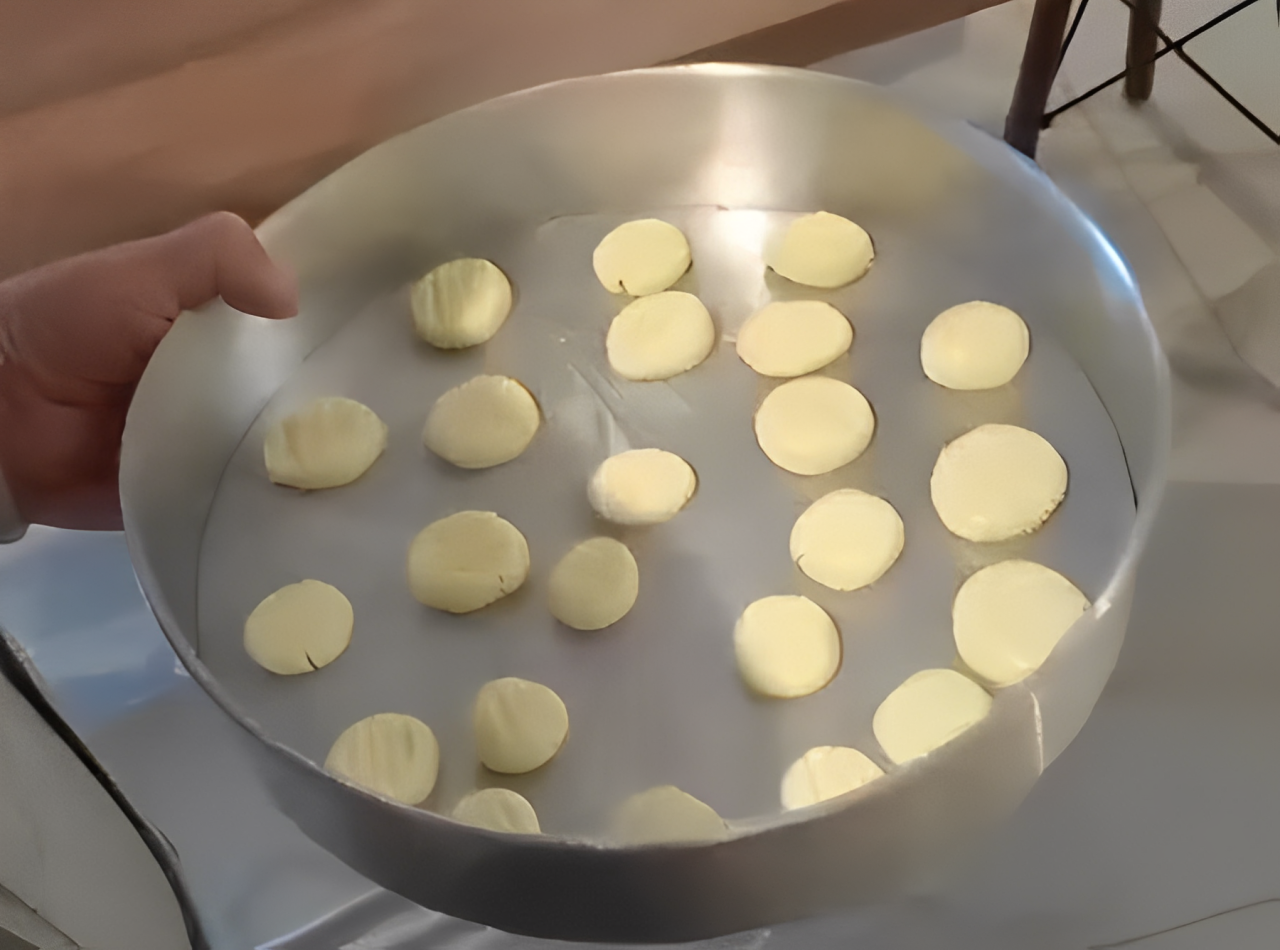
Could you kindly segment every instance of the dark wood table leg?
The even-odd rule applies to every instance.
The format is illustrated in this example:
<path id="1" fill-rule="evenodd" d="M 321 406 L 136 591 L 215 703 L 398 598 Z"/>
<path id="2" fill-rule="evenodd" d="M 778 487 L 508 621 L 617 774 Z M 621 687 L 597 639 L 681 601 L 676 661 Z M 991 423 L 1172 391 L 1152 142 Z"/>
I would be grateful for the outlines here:
<path id="1" fill-rule="evenodd" d="M 1004 136 L 1006 143 L 1034 159 L 1040 129 L 1051 87 L 1058 68 L 1061 48 L 1072 0 L 1036 0 L 1028 38 L 1010 110 L 1007 116 Z"/>
<path id="2" fill-rule="evenodd" d="M 1125 97 L 1132 101 L 1146 101 L 1150 96 L 1153 88 L 1155 64 L 1153 60 L 1156 51 L 1157 39 L 1155 28 L 1161 14 L 1162 0 L 1132 0 L 1126 57 Z"/>

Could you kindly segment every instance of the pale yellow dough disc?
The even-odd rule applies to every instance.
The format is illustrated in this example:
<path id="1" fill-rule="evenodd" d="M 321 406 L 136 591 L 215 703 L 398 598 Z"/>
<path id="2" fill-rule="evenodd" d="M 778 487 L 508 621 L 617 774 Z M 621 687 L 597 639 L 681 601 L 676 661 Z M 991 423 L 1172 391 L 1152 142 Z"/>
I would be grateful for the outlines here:
<path id="1" fill-rule="evenodd" d="M 933 504 L 944 525 L 958 537 L 977 542 L 994 542 L 1029 533 L 1039 528 L 1063 500 L 1068 484 L 1067 466 L 1052 445 L 1037 433 L 1017 426 L 985 423 L 945 445 L 937 460 L 929 483 Z"/>
<path id="2" fill-rule="evenodd" d="M 977 674 L 997 687 L 1016 683 L 1039 668 L 1068 629 L 1091 606 L 1086 596 L 1065 577 L 1048 567 L 1026 560 L 1009 560 L 986 567 L 969 577 L 959 590 L 953 604 L 953 631 L 960 658 Z"/>
<path id="3" fill-rule="evenodd" d="M 315 580 L 305 580 L 281 588 L 264 599 L 247 618 L 243 632 L 245 649 L 253 660 L 271 672 L 279 674 L 300 674 L 326 666 L 344 652 L 350 642 L 353 628 L 353 609 L 348 599 L 334 586 Z"/>
<path id="4" fill-rule="evenodd" d="M 659 219 L 642 219 L 625 223 L 614 229 L 602 240 L 593 253 L 593 268 L 602 285 L 611 292 L 642 296 L 666 290 L 682 276 L 691 264 L 691 252 L 687 239 L 677 227 Z"/>
<path id="5" fill-rule="evenodd" d="M 770 303 L 750 317 L 739 330 L 736 345 L 738 356 L 756 372 L 769 377 L 797 377 L 820 369 L 848 351 L 853 339 L 853 326 L 836 308 L 822 301 L 795 300 Z"/>
<path id="6" fill-rule="evenodd" d="M 612 321 L 606 340 L 607 355 L 612 368 L 624 378 L 639 381 L 665 380 L 697 366 L 710 354 L 715 342 L 715 327 L 708 311 L 697 297 L 680 291 L 666 291 L 637 299 L 626 306 Z"/>
<path id="7" fill-rule="evenodd" d="M 697 486 L 696 473 L 686 461 L 675 454 L 654 448 L 646 448 L 622 452 L 607 459 L 598 467 L 589 484 L 588 493 L 590 504 L 600 516 L 614 523 L 629 525 L 650 525 L 664 522 L 675 516 L 691 498 Z"/>
<path id="8" fill-rule="evenodd" d="M 572 628 L 589 631 L 601 629 L 615 623 L 628 613 L 637 599 L 639 583 L 637 564 L 629 549 L 619 541 L 608 537 L 596 537 L 580 543 L 568 552 L 553 569 L 549 581 L 549 610 L 555 618 Z"/>
<path id="9" fill-rule="evenodd" d="M 904 528 L 902 520 L 892 505 L 883 499 L 855 489 L 840 489 L 818 499 L 797 519 L 790 536 L 790 551 L 792 559 L 807 576 L 826 586 L 839 591 L 851 591 L 873 584 L 895 563 L 904 546 Z"/>
<path id="10" fill-rule="evenodd" d="M 451 815 L 453 819 L 464 824 L 500 832 L 522 834 L 540 834 L 541 830 L 536 813 L 531 804 L 521 795 L 508 789 L 495 787 L 475 791 L 463 798 L 455 807 Z"/>
<path id="11" fill-rule="evenodd" d="M 886 697 L 873 716 L 873 731 L 878 742 L 892 761 L 899 764 L 923 755 L 953 740 L 986 716 L 992 704 L 992 697 L 975 682 L 953 670 L 931 669 L 916 673 Z"/>
<path id="12" fill-rule="evenodd" d="M 781 798 L 783 808 L 789 810 L 805 807 L 842 795 L 883 776 L 884 771 L 864 754 L 853 748 L 837 746 L 821 746 L 810 749 L 787 770 L 782 781 Z"/>
<path id="13" fill-rule="evenodd" d="M 834 623 L 824 610 L 806 597 L 795 595 L 777 595 L 758 600 L 749 605 L 737 621 L 734 633 L 734 649 L 740 673 L 748 686 L 762 695 L 778 698 L 796 698 L 814 693 L 828 684 L 839 669 L 842 651 L 839 633 Z"/>
<path id="14" fill-rule="evenodd" d="M 413 596 L 425 605 L 454 613 L 464 613 L 479 609 L 513 592 L 523 584 L 528 575 L 530 563 L 527 542 L 519 530 L 493 512 L 463 511 L 434 522 L 419 533 L 411 544 L 408 559 L 408 577 Z"/>
<path id="15" fill-rule="evenodd" d="M 857 389 L 841 381 L 822 376 L 809 376 L 787 382 L 774 389 L 763 401 L 756 414 L 754 424 L 757 441 L 768 458 L 782 469 L 801 475 L 824 474 L 855 460 L 867 447 L 875 430 L 875 418 L 869 403 Z"/>
<path id="16" fill-rule="evenodd" d="M 448 349 L 464 348 L 486 342 L 497 332 L 509 314 L 512 306 L 512 292 L 510 282 L 502 271 L 489 260 L 464 258 L 448 262 L 433 269 L 411 287 L 411 302 L 416 330 L 422 338 L 436 347 Z"/>
<path id="17" fill-rule="evenodd" d="M 1029 330 L 1020 316 L 1010 309 L 994 303 L 975 301 L 954 306 L 942 312 L 926 328 L 921 341 L 921 363 L 925 374 L 938 385 L 957 390 L 982 390 L 1002 386 L 1012 380 L 1027 358 L 1029 351 Z"/>
<path id="18" fill-rule="evenodd" d="M 797 218 L 767 254 L 766 262 L 775 272 L 795 282 L 819 288 L 836 288 L 865 275 L 875 257 L 871 238 L 863 228 L 846 218 L 823 211 Z"/>
<path id="19" fill-rule="evenodd" d="M 569 725 L 566 707 L 557 694 L 545 685 L 514 677 L 507 677 L 488 682 L 478 692 L 473 711 L 473 720 L 478 756 L 486 767 L 497 772 L 512 774 L 529 772 L 545 764 L 557 753 L 567 736 Z"/>
<path id="20" fill-rule="evenodd" d="M 439 750 L 436 738 L 429 727 L 412 716 L 384 712 L 359 721 L 343 732 L 334 743 L 325 761 L 326 769 L 355 783 L 404 804 L 415 805 L 425 800 L 435 785 L 439 763 Z"/>
<path id="21" fill-rule="evenodd" d="M 525 387 L 516 380 L 504 376 L 480 375 L 446 392 L 437 399 L 430 412 L 423 433 L 423 441 L 427 448 L 453 464 L 466 469 L 487 468 L 507 462 L 523 454 L 540 426 L 540 415 L 537 403 Z"/>
<path id="22" fill-rule="evenodd" d="M 355 480 L 370 468 L 386 447 L 388 429 L 379 417 L 365 405 L 344 397 L 324 397 L 313 400 L 296 413 L 278 421 L 268 429 L 264 444 L 264 460 L 270 480 L 275 483 L 303 489 L 321 489 L 342 486 Z"/>
<path id="23" fill-rule="evenodd" d="M 621 844 L 633 846 L 672 843 L 690 843 L 720 840 L 728 836 L 728 829 L 723 820 L 710 806 L 670 784 L 655 787 L 631 796 L 620 805 L 614 817 L 614 839 Z"/>

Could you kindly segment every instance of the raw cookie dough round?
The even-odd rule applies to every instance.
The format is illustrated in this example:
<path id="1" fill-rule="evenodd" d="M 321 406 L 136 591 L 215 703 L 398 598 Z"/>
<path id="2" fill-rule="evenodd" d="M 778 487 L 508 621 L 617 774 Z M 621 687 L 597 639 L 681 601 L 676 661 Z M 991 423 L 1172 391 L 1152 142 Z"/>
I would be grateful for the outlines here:
<path id="1" fill-rule="evenodd" d="M 593 509 L 602 517 L 612 522 L 627 525 L 651 525 L 668 521 L 684 507 L 696 489 L 697 479 L 693 468 L 678 455 L 655 448 L 645 448 L 622 452 L 607 459 L 598 467 L 589 484 L 588 496 Z"/>
<path id="2" fill-rule="evenodd" d="M 778 274 L 795 282 L 815 287 L 828 289 L 842 286 L 864 275 L 872 263 L 874 252 L 871 238 L 863 228 L 848 219 L 823 211 L 795 219 L 767 256 L 766 263 Z"/>
<path id="3" fill-rule="evenodd" d="M 826 366 L 848 350 L 853 340 L 853 326 L 834 306 L 822 301 L 795 300 L 772 302 L 751 316 L 739 330 L 736 345 L 738 356 L 755 371 L 769 377 L 795 377 L 804 375 Z"/>
<path id="4" fill-rule="evenodd" d="M 958 390 L 982 390 L 1006 385 L 1017 373 L 1029 354 L 1029 331 L 1023 320 L 1011 309 L 990 302 L 974 301 L 954 306 L 940 313 L 925 330 L 921 342 L 921 364 L 926 376 L 943 387 Z"/>
<path id="5" fill-rule="evenodd" d="M 864 754 L 853 748 L 837 746 L 820 746 L 811 749 L 789 767 L 782 780 L 781 797 L 783 809 L 790 810 L 805 807 L 839 796 L 883 776 L 884 771 Z"/>
<path id="6" fill-rule="evenodd" d="M 320 489 L 336 487 L 352 482 L 370 468 L 386 447 L 388 429 L 379 417 L 365 405 L 344 397 L 324 397 L 313 400 L 300 410 L 274 423 L 268 430 L 264 443 L 264 460 L 270 480 L 275 483 L 303 489 Z"/>
<path id="7" fill-rule="evenodd" d="M 666 290 L 682 276 L 691 264 L 691 252 L 687 239 L 677 227 L 659 219 L 641 219 L 622 224 L 605 236 L 593 253 L 593 268 L 602 285 L 611 292 L 642 296 Z"/>
<path id="8" fill-rule="evenodd" d="M 341 655 L 350 643 L 353 627 L 353 609 L 348 599 L 336 588 L 320 581 L 307 579 L 281 588 L 264 599 L 251 613 L 245 622 L 243 634 L 245 649 L 253 660 L 269 671 L 278 674 L 298 674 L 320 669 Z"/>
<path id="9" fill-rule="evenodd" d="M 892 761 L 899 764 L 923 755 L 951 741 L 986 716 L 992 704 L 992 697 L 975 682 L 955 671 L 946 669 L 927 669 L 913 675 L 886 697 L 873 716 L 873 731 L 878 742 Z"/>
<path id="10" fill-rule="evenodd" d="M 590 631 L 604 628 L 618 621 L 630 611 L 638 596 L 638 568 L 634 557 L 624 544 L 610 537 L 595 537 L 582 542 L 569 551 L 554 568 L 549 579 L 549 610 L 556 619 L 574 629 Z"/>
<path id="11" fill-rule="evenodd" d="M 626 306 L 612 321 L 606 339 L 607 354 L 610 364 L 617 373 L 627 379 L 639 381 L 665 380 L 697 366 L 710 354 L 715 342 L 715 326 L 705 306 L 694 295 L 678 291 L 666 291 L 637 299 Z"/>
<path id="12" fill-rule="evenodd" d="M 428 797 L 436 781 L 439 762 L 439 750 L 436 738 L 429 727 L 412 716 L 394 713 L 382 713 L 361 720 L 344 731 L 334 743 L 325 761 L 326 769 L 361 786 L 408 805 L 417 805 Z"/>
<path id="13" fill-rule="evenodd" d="M 540 415 L 537 403 L 525 387 L 516 380 L 505 376 L 481 375 L 447 391 L 437 399 L 428 416 L 422 439 L 428 449 L 453 464 L 465 469 L 477 469 L 495 466 L 516 458 L 528 447 L 540 425 Z"/>
<path id="14" fill-rule="evenodd" d="M 756 413 L 754 424 L 757 441 L 768 458 L 782 469 L 801 475 L 815 475 L 827 473 L 856 459 L 867 447 L 875 430 L 875 417 L 870 405 L 857 389 L 841 381 L 821 376 L 809 376 L 778 385 L 763 401 Z"/>
<path id="15" fill-rule="evenodd" d="M 620 805 L 614 817 L 614 839 L 621 844 L 632 846 L 673 843 L 715 841 L 727 837 L 728 829 L 723 820 L 710 806 L 671 785 L 654 787 L 631 796 Z"/>
<path id="16" fill-rule="evenodd" d="M 499 329 L 509 314 L 512 306 L 512 292 L 510 282 L 502 271 L 489 260 L 464 258 L 448 262 L 433 269 L 411 287 L 411 303 L 416 331 L 424 340 L 439 348 L 450 349 L 464 348 L 488 341 Z"/>
<path id="17" fill-rule="evenodd" d="M 514 677 L 506 677 L 488 682 L 478 691 L 473 711 L 473 724 L 478 755 L 482 763 L 492 771 L 510 774 L 525 773 L 538 768 L 553 758 L 567 737 L 569 725 L 566 707 L 558 695 L 545 685 Z"/>
<path id="18" fill-rule="evenodd" d="M 1008 560 L 991 565 L 970 576 L 960 588 L 953 603 L 953 632 L 960 657 L 974 672 L 999 688 L 1019 681 L 1039 668 L 1065 633 L 1091 605 L 1085 595 L 1063 575 L 1040 564 L 1024 560 Z"/>
<path id="19" fill-rule="evenodd" d="M 945 526 L 958 537 L 977 542 L 994 542 L 1033 532 L 1056 510 L 1067 490 L 1068 476 L 1066 464 L 1050 443 L 1035 432 L 1014 425 L 986 424 L 973 429 L 943 447 L 932 472 L 930 490 L 934 507 Z"/>
<path id="20" fill-rule="evenodd" d="M 748 606 L 736 623 L 734 634 L 734 649 L 740 673 L 748 686 L 762 695 L 778 698 L 796 698 L 814 693 L 828 684 L 839 669 L 842 651 L 840 636 L 834 623 L 824 610 L 808 598 L 797 595 L 776 595 L 757 600 Z"/>
<path id="21" fill-rule="evenodd" d="M 536 813 L 531 805 L 524 797 L 509 789 L 493 787 L 472 792 L 459 801 L 451 815 L 453 819 L 464 824 L 499 832 L 523 834 L 540 834 L 541 830 Z"/>
<path id="22" fill-rule="evenodd" d="M 413 596 L 425 605 L 454 613 L 465 613 L 479 609 L 513 592 L 523 584 L 528 575 L 530 563 L 527 542 L 519 530 L 493 512 L 463 511 L 434 522 L 422 530 L 412 542 L 408 557 L 408 577 Z"/>
<path id="23" fill-rule="evenodd" d="M 872 584 L 895 563 L 904 546 L 904 525 L 896 510 L 885 499 L 854 489 L 839 489 L 815 501 L 797 520 L 790 535 L 790 551 L 792 559 L 805 574 L 819 583 L 838 591 L 852 591 Z"/>

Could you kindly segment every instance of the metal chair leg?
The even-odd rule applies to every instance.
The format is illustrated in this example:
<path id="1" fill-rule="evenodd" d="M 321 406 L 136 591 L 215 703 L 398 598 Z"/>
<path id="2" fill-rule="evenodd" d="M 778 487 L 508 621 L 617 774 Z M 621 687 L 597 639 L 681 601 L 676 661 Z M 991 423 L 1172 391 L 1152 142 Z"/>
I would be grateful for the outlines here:
<path id="1" fill-rule="evenodd" d="M 1162 0 L 1132 0 L 1130 14 L 1126 63 L 1127 71 L 1124 87 L 1124 96 L 1131 101 L 1146 101 L 1150 96 L 1153 88 L 1155 64 L 1154 60 L 1158 38 L 1156 29 L 1161 15 Z"/>
<path id="2" fill-rule="evenodd" d="M 1036 0 L 1029 33 L 1011 106 L 1006 121 L 1004 138 L 1007 143 L 1030 157 L 1034 157 L 1047 101 L 1059 64 L 1061 47 L 1072 0 Z"/>

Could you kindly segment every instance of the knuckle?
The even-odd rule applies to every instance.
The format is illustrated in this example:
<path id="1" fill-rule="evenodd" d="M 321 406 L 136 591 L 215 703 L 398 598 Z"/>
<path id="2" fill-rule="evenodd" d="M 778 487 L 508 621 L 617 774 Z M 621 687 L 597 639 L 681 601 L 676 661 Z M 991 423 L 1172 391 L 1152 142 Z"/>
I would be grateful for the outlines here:
<path id="1" fill-rule="evenodd" d="M 217 240 L 236 240 L 252 233 L 251 228 L 241 217 L 229 211 L 221 210 L 206 215 L 197 223 L 209 231 Z"/>

